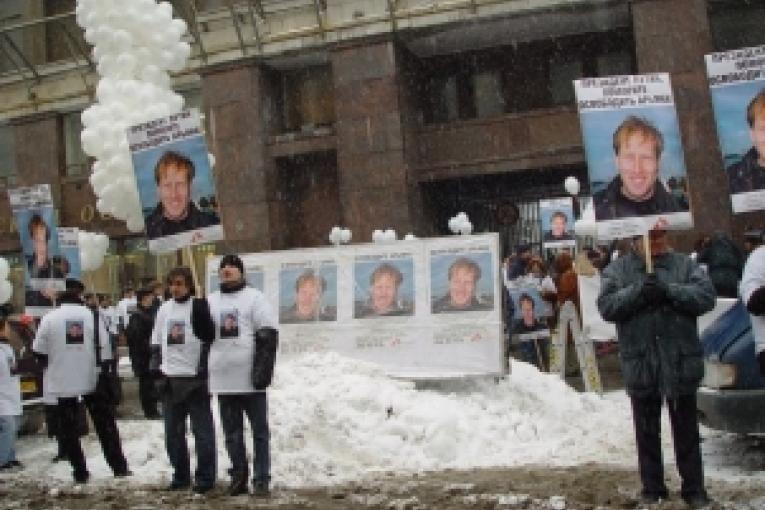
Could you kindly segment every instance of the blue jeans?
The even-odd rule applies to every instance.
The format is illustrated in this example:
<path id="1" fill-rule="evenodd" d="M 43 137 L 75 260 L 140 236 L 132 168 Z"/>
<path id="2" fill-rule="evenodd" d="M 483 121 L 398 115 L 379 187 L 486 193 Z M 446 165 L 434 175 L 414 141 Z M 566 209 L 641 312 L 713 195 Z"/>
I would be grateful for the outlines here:
<path id="1" fill-rule="evenodd" d="M 15 445 L 18 426 L 18 416 L 5 415 L 7 416 L 0 416 L 0 466 L 3 466 L 12 461 L 16 461 L 15 450 Z"/>
<path id="2" fill-rule="evenodd" d="M 168 456 L 174 470 L 173 477 L 173 482 L 180 485 L 189 485 L 191 480 L 189 452 L 186 437 L 186 418 L 190 417 L 192 433 L 194 437 L 197 461 L 194 479 L 195 485 L 202 487 L 213 487 L 216 477 L 216 455 L 215 434 L 210 401 L 210 397 L 205 384 L 180 400 L 174 400 L 172 394 L 168 392 L 164 396 L 163 408 L 164 412 L 165 443 Z"/>
<path id="3" fill-rule="evenodd" d="M 253 469 L 254 474 L 253 481 L 261 481 L 268 482 L 270 478 L 270 435 L 267 417 L 267 400 L 265 392 L 253 392 L 255 393 L 218 395 L 220 416 L 225 439 L 225 445 L 232 464 L 231 476 L 247 475 L 248 467 L 244 437 L 244 415 L 246 414 L 250 422 L 253 435 L 254 450 Z"/>

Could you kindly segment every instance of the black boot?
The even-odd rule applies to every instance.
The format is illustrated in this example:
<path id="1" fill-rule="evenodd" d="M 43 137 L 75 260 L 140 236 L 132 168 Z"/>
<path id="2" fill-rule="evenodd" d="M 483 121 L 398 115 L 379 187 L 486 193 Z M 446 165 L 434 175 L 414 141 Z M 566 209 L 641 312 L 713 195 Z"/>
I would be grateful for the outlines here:
<path id="1" fill-rule="evenodd" d="M 231 483 L 228 489 L 228 495 L 235 496 L 249 493 L 248 492 L 248 475 L 247 471 L 242 473 L 232 473 Z"/>

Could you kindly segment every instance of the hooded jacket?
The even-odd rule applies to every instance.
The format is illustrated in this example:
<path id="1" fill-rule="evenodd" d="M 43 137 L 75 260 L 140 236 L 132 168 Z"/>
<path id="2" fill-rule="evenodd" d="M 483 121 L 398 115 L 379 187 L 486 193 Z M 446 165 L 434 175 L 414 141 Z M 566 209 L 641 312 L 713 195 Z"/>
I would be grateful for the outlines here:
<path id="1" fill-rule="evenodd" d="M 695 393 L 704 374 L 703 351 L 699 338 L 696 318 L 715 307 L 715 291 L 710 280 L 699 266 L 687 256 L 672 252 L 668 252 L 654 258 L 654 268 L 657 278 L 666 289 L 666 299 L 661 303 L 648 302 L 643 294 L 642 289 L 646 275 L 645 262 L 633 253 L 620 257 L 604 269 L 601 276 L 601 288 L 597 303 L 599 311 L 605 320 L 616 324 L 623 375 L 628 394 L 635 397 L 644 397 L 658 395 L 670 398 Z"/>

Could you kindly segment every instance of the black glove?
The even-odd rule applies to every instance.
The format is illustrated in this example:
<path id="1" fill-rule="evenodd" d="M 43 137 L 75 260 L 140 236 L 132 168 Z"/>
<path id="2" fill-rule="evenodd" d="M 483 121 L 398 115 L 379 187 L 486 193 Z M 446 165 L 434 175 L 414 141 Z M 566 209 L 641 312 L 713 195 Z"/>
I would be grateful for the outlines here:
<path id="1" fill-rule="evenodd" d="M 162 361 L 161 346 L 157 345 L 151 345 L 150 349 L 149 370 L 149 375 L 154 378 L 158 378 L 162 376 L 162 371 L 161 373 L 160 366 Z"/>
<path id="2" fill-rule="evenodd" d="M 256 331 L 255 338 L 255 344 L 253 366 L 251 375 L 253 386 L 258 390 L 266 389 L 271 383 L 278 344 L 278 332 L 275 328 L 265 327 Z"/>
<path id="3" fill-rule="evenodd" d="M 208 301 L 202 298 L 193 298 L 192 305 L 191 323 L 193 334 L 204 343 L 208 343 L 214 341 L 216 334 L 215 325 L 210 313 Z"/>
<path id="4" fill-rule="evenodd" d="M 765 315 L 765 286 L 763 286 L 754 291 L 751 295 L 746 305 L 747 310 L 753 315 L 760 316 Z"/>
<path id="5" fill-rule="evenodd" d="M 197 377 L 204 380 L 208 380 L 208 364 L 209 356 L 211 345 L 209 342 L 202 342 L 201 344 L 199 361 L 197 369 Z"/>
<path id="6" fill-rule="evenodd" d="M 655 273 L 649 273 L 644 281 L 641 289 L 641 293 L 647 305 L 652 306 L 657 306 L 663 303 L 667 297 L 667 289 L 665 284 L 661 282 Z"/>

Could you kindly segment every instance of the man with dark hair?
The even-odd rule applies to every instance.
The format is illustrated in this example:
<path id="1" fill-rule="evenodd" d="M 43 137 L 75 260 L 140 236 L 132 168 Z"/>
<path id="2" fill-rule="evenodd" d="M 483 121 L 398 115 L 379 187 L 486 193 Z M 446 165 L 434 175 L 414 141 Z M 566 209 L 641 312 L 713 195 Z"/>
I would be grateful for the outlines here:
<path id="1" fill-rule="evenodd" d="M 668 491 L 665 482 L 660 433 L 662 401 L 667 400 L 677 467 L 682 480 L 681 496 L 691 508 L 701 508 L 709 504 L 704 482 L 696 401 L 696 393 L 704 373 L 703 350 L 698 334 L 697 317 L 713 309 L 715 302 L 715 289 L 700 266 L 687 256 L 670 250 L 665 230 L 650 230 L 650 250 L 654 271 L 648 273 L 644 250 L 639 249 L 620 257 L 607 266 L 601 274 L 601 290 L 596 305 L 605 320 L 616 324 L 623 376 L 632 407 L 643 502 L 651 504 L 668 498 Z"/>
<path id="2" fill-rule="evenodd" d="M 247 494 L 249 468 L 244 438 L 244 415 L 249 419 L 254 442 L 253 481 L 255 496 L 265 496 L 269 495 L 270 471 L 270 436 L 267 412 L 267 388 L 271 382 L 278 341 L 277 320 L 272 308 L 262 292 L 248 286 L 244 277 L 244 264 L 238 256 L 229 254 L 222 258 L 219 267 L 220 289 L 211 294 L 208 299 L 212 317 L 216 324 L 216 335 L 211 347 L 209 366 L 209 390 L 217 395 L 226 448 L 231 462 L 231 481 L 228 491 L 230 495 Z M 225 339 L 221 333 L 223 318 L 234 313 L 238 320 L 237 335 Z"/>
<path id="3" fill-rule="evenodd" d="M 41 364 L 46 367 L 45 380 L 46 393 L 58 400 L 60 426 L 60 439 L 67 457 L 73 468 L 73 476 L 76 483 L 86 483 L 89 478 L 85 457 L 79 440 L 77 407 L 79 398 L 83 398 L 97 433 L 104 455 L 116 478 L 131 475 L 124 456 L 114 414 L 114 405 L 102 394 L 95 390 L 100 371 L 112 369 L 112 347 L 102 321 L 96 319 L 97 315 L 83 305 L 82 298 L 84 287 L 78 280 L 66 280 L 66 291 L 59 296 L 60 306 L 43 317 L 33 343 L 32 349 Z M 82 325 L 83 340 L 80 344 L 67 342 L 67 326 L 75 323 Z"/>
<path id="4" fill-rule="evenodd" d="M 191 487 L 191 475 L 189 453 L 186 438 L 186 420 L 190 418 L 192 432 L 194 436 L 197 458 L 193 489 L 196 493 L 203 494 L 214 488 L 216 476 L 216 451 L 214 427 L 210 402 L 211 397 L 207 385 L 208 361 L 211 343 L 215 336 L 215 329 L 207 300 L 193 297 L 195 291 L 191 270 L 187 267 L 177 267 L 168 272 L 167 283 L 171 296 L 158 310 L 151 340 L 152 354 L 152 370 L 163 378 L 160 383 L 164 414 L 166 450 L 173 469 L 173 476 L 169 489 L 180 490 Z"/>
<path id="5" fill-rule="evenodd" d="M 356 303 L 355 318 L 382 316 L 410 315 L 414 312 L 411 303 L 405 303 L 399 298 L 398 293 L 403 277 L 401 271 L 390 263 L 383 263 L 376 267 L 369 277 L 369 297 L 367 301 Z"/>
<path id="6" fill-rule="evenodd" d="M 593 196 L 596 220 L 608 220 L 639 216 L 678 212 L 683 210 L 672 195 L 665 188 L 658 177 L 659 169 L 659 161 L 664 145 L 662 133 L 646 120 L 630 115 L 621 124 L 613 134 L 613 146 L 618 173 L 605 189 L 598 192 Z"/>
<path id="7" fill-rule="evenodd" d="M 731 194 L 761 190 L 765 189 L 765 88 L 762 88 L 750 102 L 746 111 L 747 122 L 749 127 L 749 135 L 753 145 L 746 153 L 741 160 L 729 166 L 727 170 Z"/>
<path id="8" fill-rule="evenodd" d="M 139 382 L 139 399 L 144 415 L 148 419 L 159 419 L 161 416 L 158 410 L 158 398 L 154 383 L 154 379 L 149 370 L 151 334 L 154 327 L 155 313 L 153 308 L 154 296 L 150 288 L 140 288 L 137 293 L 137 306 L 135 312 L 131 314 L 125 333 L 132 370 Z"/>
<path id="9" fill-rule="evenodd" d="M 167 151 L 158 161 L 155 167 L 154 174 L 159 202 L 154 210 L 146 219 L 146 235 L 151 240 L 161 237 L 173 235 L 219 224 L 219 219 L 213 214 L 200 211 L 192 200 L 191 188 L 195 172 L 193 162 L 185 156 L 177 152 Z"/>
<path id="10" fill-rule="evenodd" d="M 466 257 L 458 257 L 450 266 L 448 270 L 448 291 L 445 295 L 433 302 L 432 307 L 432 313 L 456 312 L 463 311 L 488 310 L 493 309 L 493 303 L 479 299 L 476 295 L 476 286 L 481 277 L 481 270 L 477 263 Z"/>

